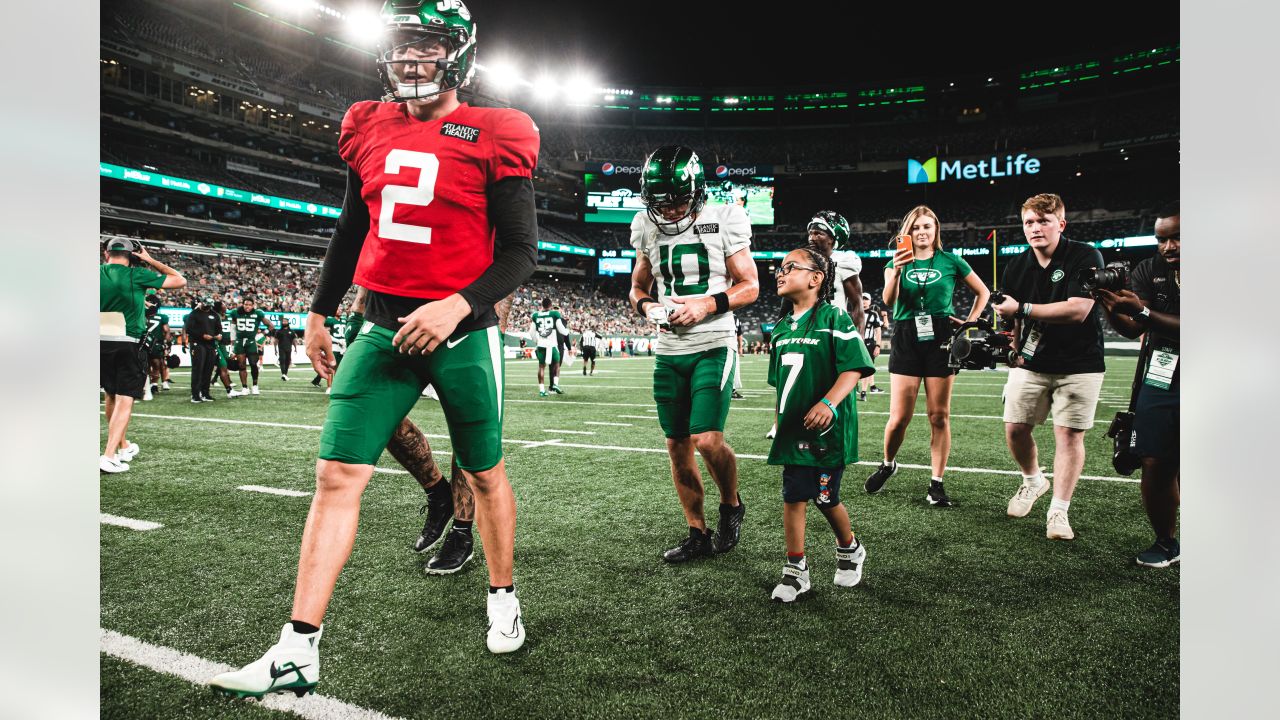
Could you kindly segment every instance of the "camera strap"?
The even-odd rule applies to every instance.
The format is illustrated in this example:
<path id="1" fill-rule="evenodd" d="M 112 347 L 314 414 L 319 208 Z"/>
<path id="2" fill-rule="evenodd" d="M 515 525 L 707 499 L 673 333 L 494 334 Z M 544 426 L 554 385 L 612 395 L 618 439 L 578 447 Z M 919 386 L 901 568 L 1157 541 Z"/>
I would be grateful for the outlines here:
<path id="1" fill-rule="evenodd" d="M 1149 361 L 1150 341 L 1150 333 L 1144 333 L 1142 340 L 1134 377 L 1131 387 L 1131 393 L 1129 401 L 1128 410 L 1131 413 L 1135 411 L 1137 398 L 1145 373 L 1146 366 Z"/>

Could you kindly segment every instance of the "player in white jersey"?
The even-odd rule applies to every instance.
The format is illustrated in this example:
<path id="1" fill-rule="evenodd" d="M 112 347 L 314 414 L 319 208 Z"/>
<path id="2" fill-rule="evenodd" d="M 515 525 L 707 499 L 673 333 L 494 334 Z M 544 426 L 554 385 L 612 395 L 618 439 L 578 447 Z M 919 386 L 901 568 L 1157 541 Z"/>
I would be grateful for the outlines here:
<path id="1" fill-rule="evenodd" d="M 558 384 L 560 366 L 562 361 L 560 347 L 559 336 L 568 334 L 569 330 L 565 325 L 559 311 L 551 309 L 552 299 L 547 297 L 542 299 L 542 311 L 532 313 L 530 328 L 528 334 L 530 339 L 536 343 L 536 356 L 538 360 L 538 379 L 540 396 L 548 396 L 544 378 L 547 363 L 551 364 L 551 390 L 557 394 L 564 394 Z"/>
<path id="2" fill-rule="evenodd" d="M 737 353 L 736 330 L 732 309 L 753 303 L 759 292 L 756 269 L 750 253 L 750 223 L 743 209 L 735 204 L 708 206 L 703 168 L 695 152 L 684 146 L 665 146 L 652 153 L 644 165 L 640 192 L 647 210 L 636 215 L 631 226 L 631 243 L 637 251 L 630 298 L 637 312 L 658 324 L 653 388 L 660 423 L 666 436 L 674 483 L 689 527 L 689 536 L 664 554 L 664 561 L 676 563 L 729 551 L 737 544 L 745 508 L 738 493 L 736 455 L 724 441 L 723 431 L 730 404 Z M 694 453 L 696 447 L 720 493 L 719 524 L 715 535 L 707 529 L 703 510 L 704 488 Z M 650 294 L 656 279 L 657 300 Z"/>

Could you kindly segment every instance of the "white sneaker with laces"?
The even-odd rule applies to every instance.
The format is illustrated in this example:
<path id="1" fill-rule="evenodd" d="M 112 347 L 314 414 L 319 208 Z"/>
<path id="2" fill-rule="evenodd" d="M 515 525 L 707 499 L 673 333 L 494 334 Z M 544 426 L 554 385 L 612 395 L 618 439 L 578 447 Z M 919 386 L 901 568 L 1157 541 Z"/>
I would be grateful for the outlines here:
<path id="1" fill-rule="evenodd" d="M 118 460 L 114 457 L 109 457 L 103 454 L 100 458 L 100 471 L 108 473 L 119 473 L 129 470 L 129 465 Z"/>
<path id="2" fill-rule="evenodd" d="M 811 590 L 811 585 L 807 563 L 802 566 L 787 562 L 783 568 L 783 576 L 781 580 L 771 593 L 771 599 L 786 603 L 794 602 L 803 594 Z"/>
<path id="3" fill-rule="evenodd" d="M 117 459 L 123 462 L 130 462 L 137 456 L 140 451 L 140 447 L 137 443 L 131 442 L 126 446 L 119 448 L 117 452 Z"/>
<path id="4" fill-rule="evenodd" d="M 862 580 L 863 567 L 867 553 L 862 543 L 858 543 L 857 548 L 853 550 L 837 548 L 835 552 L 837 563 L 837 568 L 834 578 L 834 585 L 845 587 L 854 587 Z"/>
<path id="5" fill-rule="evenodd" d="M 252 395 L 260 395 L 260 390 L 258 385 L 254 385 L 253 387 L 252 385 Z"/>
<path id="6" fill-rule="evenodd" d="M 1057 510 L 1049 513 L 1046 525 L 1046 538 L 1054 540 L 1070 540 L 1074 539 L 1074 533 L 1069 523 L 1068 513 L 1065 511 Z"/>
<path id="7" fill-rule="evenodd" d="M 293 692 L 299 697 L 309 693 L 313 693 L 319 678 L 320 664 L 318 645 L 324 628 L 309 636 L 294 632 L 291 623 L 286 623 L 282 629 L 279 641 L 265 652 L 262 657 L 239 670 L 222 673 L 214 677 L 209 684 L 216 693 L 242 698 L 251 697 L 261 699 L 265 694 L 274 693 Z"/>
<path id="8" fill-rule="evenodd" d="M 486 641 L 490 652 L 496 654 L 509 653 L 519 649 L 523 645 L 526 635 L 521 616 L 521 611 L 518 599 L 512 591 L 503 589 L 496 592 L 487 594 L 487 611 L 489 624 Z"/>
<path id="9" fill-rule="evenodd" d="M 1041 475 L 1040 483 L 1025 480 L 1010 500 L 1007 507 L 1007 515 L 1011 517 L 1025 517 L 1030 511 L 1039 497 L 1051 488 L 1051 483 Z"/>
<path id="10" fill-rule="evenodd" d="M 242 393 L 233 389 L 227 391 L 227 398 L 233 398 L 239 397 L 244 393 Z"/>

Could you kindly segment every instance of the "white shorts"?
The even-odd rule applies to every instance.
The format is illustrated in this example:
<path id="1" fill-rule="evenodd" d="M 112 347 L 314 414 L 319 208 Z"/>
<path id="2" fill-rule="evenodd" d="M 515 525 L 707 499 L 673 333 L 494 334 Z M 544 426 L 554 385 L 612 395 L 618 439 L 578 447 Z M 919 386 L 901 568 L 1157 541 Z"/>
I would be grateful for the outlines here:
<path id="1" fill-rule="evenodd" d="M 1043 423 L 1052 411 L 1054 425 L 1080 430 L 1088 430 L 1093 426 L 1096 408 L 1105 373 L 1055 374 L 1040 373 L 1021 368 L 1013 368 L 1010 373 L 1004 392 L 1004 409 L 1003 418 L 1005 422 L 1038 425 Z"/>

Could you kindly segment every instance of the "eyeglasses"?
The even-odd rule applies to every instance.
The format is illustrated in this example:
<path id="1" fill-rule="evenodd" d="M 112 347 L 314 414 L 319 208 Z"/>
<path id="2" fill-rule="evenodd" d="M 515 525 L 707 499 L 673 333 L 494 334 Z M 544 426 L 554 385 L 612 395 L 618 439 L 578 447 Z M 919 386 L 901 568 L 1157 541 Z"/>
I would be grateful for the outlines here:
<path id="1" fill-rule="evenodd" d="M 787 275 L 793 270 L 800 269 L 816 272 L 823 272 L 820 268 L 802 265 L 795 262 L 788 262 L 780 266 L 775 272 L 775 276 L 780 277 Z"/>

